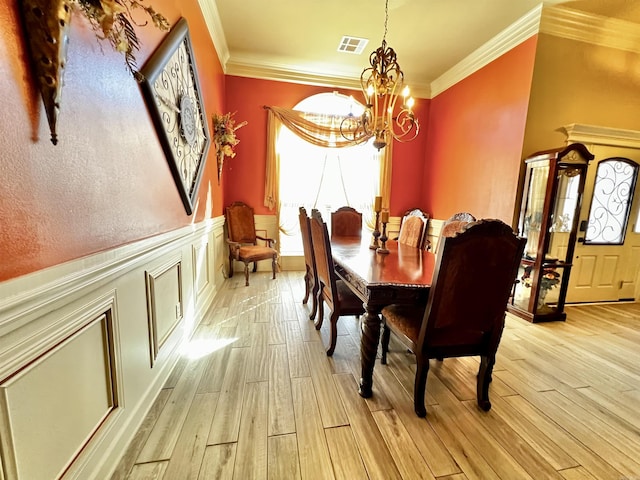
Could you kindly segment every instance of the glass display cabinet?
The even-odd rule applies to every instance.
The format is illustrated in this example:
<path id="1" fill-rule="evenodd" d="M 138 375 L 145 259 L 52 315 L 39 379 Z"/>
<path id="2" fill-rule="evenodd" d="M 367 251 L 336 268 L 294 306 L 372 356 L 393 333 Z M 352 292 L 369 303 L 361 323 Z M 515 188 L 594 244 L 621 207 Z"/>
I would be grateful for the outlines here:
<path id="1" fill-rule="evenodd" d="M 579 223 L 579 217 L 588 163 L 594 157 L 583 144 L 575 143 L 569 146 L 536 153 L 525 159 L 525 179 L 518 225 L 518 233 L 527 239 L 525 249 L 508 309 L 512 313 L 532 322 L 565 320 L 564 306 Z"/>

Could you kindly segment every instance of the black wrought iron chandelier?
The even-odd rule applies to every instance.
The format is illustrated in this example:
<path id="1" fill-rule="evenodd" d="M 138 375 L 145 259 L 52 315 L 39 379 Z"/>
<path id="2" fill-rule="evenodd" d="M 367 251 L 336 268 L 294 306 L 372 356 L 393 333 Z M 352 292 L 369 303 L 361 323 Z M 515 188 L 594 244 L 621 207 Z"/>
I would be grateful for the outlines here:
<path id="1" fill-rule="evenodd" d="M 384 33 L 381 46 L 371 53 L 369 60 L 370 66 L 363 71 L 360 79 L 362 91 L 365 99 L 365 108 L 360 117 L 350 113 L 341 123 L 340 130 L 343 137 L 357 144 L 363 143 L 374 137 L 373 145 L 379 150 L 394 140 L 404 142 L 412 140 L 416 137 L 419 131 L 419 123 L 412 111 L 414 100 L 409 94 L 409 87 L 404 85 L 404 75 L 397 61 L 397 57 L 393 48 L 387 46 L 386 41 L 388 18 L 388 0 L 385 0 L 385 14 Z M 398 102 L 399 98 L 402 98 L 400 106 Z"/>

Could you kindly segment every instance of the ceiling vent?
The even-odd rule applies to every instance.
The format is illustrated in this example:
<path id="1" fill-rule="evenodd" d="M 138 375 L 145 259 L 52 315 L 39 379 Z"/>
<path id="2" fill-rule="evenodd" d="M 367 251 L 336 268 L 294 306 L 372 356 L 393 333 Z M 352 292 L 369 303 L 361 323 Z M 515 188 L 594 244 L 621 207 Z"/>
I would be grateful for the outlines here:
<path id="1" fill-rule="evenodd" d="M 357 54 L 361 54 L 368 42 L 368 39 L 366 39 L 348 36 L 343 36 L 338 47 L 337 51 L 346 53 Z"/>

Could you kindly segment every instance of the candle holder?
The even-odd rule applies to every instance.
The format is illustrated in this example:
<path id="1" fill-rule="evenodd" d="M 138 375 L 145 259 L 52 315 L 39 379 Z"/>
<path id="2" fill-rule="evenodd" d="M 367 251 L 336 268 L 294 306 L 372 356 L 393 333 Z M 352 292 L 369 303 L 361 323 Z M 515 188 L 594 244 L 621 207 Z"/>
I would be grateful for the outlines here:
<path id="1" fill-rule="evenodd" d="M 375 224 L 374 229 L 372 233 L 372 242 L 369 248 L 375 250 L 379 249 L 379 242 L 378 238 L 379 238 L 381 234 L 379 230 L 379 222 L 380 212 L 376 210 L 375 215 Z"/>
<path id="2" fill-rule="evenodd" d="M 387 222 L 382 222 L 382 233 L 380 237 L 381 245 L 381 246 L 377 248 L 376 252 L 380 254 L 387 254 L 390 252 L 389 251 L 386 247 L 386 243 L 388 239 L 386 232 L 386 230 Z"/>

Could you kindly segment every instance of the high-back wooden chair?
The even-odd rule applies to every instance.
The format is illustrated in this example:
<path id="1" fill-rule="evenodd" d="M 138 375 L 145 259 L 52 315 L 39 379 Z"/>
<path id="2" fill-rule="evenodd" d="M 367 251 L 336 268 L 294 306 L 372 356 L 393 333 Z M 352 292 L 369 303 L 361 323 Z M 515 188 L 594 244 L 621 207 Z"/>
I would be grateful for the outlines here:
<path id="1" fill-rule="evenodd" d="M 304 207 L 299 207 L 299 221 L 303 246 L 305 265 L 305 272 L 304 276 L 305 288 L 305 293 L 302 303 L 307 304 L 310 295 L 312 299 L 312 310 L 309 317 L 312 321 L 316 316 L 318 300 L 317 298 L 318 288 L 318 282 L 316 278 L 316 265 L 311 236 L 309 217 Z"/>
<path id="2" fill-rule="evenodd" d="M 331 236 L 354 236 L 361 237 L 362 233 L 362 214 L 353 208 L 348 206 L 344 206 L 331 213 Z"/>
<path id="3" fill-rule="evenodd" d="M 437 255 L 436 265 L 426 309 L 413 306 L 391 305 L 383 308 L 382 363 L 386 363 L 390 331 L 395 332 L 400 341 L 416 354 L 417 366 L 414 390 L 414 408 L 417 416 L 426 416 L 424 397 L 430 358 L 442 359 L 446 357 L 480 356 L 480 368 L 477 378 L 477 403 L 485 412 L 491 408 L 488 391 L 497 350 L 504 326 L 506 307 L 525 244 L 525 239 L 516 236 L 510 227 L 499 220 L 481 220 L 467 224 L 461 233 L 444 239 Z"/>
<path id="4" fill-rule="evenodd" d="M 416 247 L 424 250 L 428 246 L 427 231 L 428 223 L 429 219 L 429 215 L 424 212 L 419 208 L 409 210 L 403 215 L 397 240 L 398 242 Z"/>
<path id="5" fill-rule="evenodd" d="M 257 271 L 257 262 L 263 260 L 272 259 L 273 280 L 276 278 L 277 259 L 278 255 L 277 251 L 273 248 L 275 244 L 275 239 L 258 236 L 256 233 L 253 208 L 242 202 L 235 202 L 225 209 L 227 228 L 227 241 L 229 248 L 229 277 L 232 277 L 234 272 L 233 264 L 234 260 L 243 262 L 245 265 L 245 285 L 249 286 L 249 264 L 254 263 L 253 272 Z M 257 240 L 265 241 L 267 245 L 258 245 Z"/>
<path id="6" fill-rule="evenodd" d="M 454 236 L 465 229 L 469 223 L 476 221 L 476 218 L 471 213 L 465 212 L 458 212 L 446 220 L 442 226 L 436 247 L 436 253 L 443 238 Z"/>
<path id="7" fill-rule="evenodd" d="M 335 349 L 337 337 L 337 322 L 339 317 L 345 315 L 360 315 L 364 313 L 363 302 L 349 288 L 343 281 L 338 279 L 335 270 L 332 256 L 330 239 L 327 226 L 318 210 L 314 209 L 311 214 L 310 225 L 312 243 L 315 256 L 318 285 L 318 311 L 315 327 L 318 331 L 322 326 L 324 314 L 324 304 L 325 302 L 331 311 L 330 320 L 330 344 L 327 350 L 327 355 L 331 356 Z"/>

